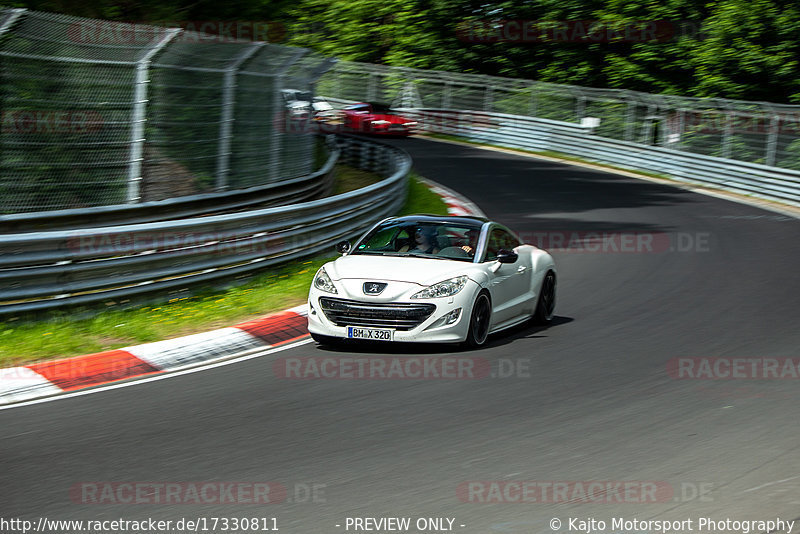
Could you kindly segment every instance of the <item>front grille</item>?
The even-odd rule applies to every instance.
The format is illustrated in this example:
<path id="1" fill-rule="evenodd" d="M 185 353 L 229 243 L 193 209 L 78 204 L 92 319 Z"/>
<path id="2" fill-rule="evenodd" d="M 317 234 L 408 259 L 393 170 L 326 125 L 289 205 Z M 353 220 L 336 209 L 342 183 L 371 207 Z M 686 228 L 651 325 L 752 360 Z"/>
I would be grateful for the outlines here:
<path id="1" fill-rule="evenodd" d="M 337 326 L 361 326 L 366 327 L 389 328 L 405 331 L 415 328 L 428 318 L 434 311 L 436 307 L 434 304 L 426 303 L 413 304 L 409 303 L 371 303 L 327 297 L 321 297 L 319 301 L 321 309 L 327 318 Z"/>

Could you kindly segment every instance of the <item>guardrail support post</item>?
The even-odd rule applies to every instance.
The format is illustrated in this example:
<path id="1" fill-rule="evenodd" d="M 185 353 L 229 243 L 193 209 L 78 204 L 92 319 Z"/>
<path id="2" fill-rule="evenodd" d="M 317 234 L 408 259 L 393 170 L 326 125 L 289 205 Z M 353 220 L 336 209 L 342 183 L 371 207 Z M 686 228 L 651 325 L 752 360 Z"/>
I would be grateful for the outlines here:
<path id="1" fill-rule="evenodd" d="M 231 141 L 234 117 L 236 78 L 240 66 L 257 52 L 265 43 L 261 42 L 256 42 L 244 49 L 231 63 L 226 70 L 224 75 L 222 97 L 222 108 L 219 133 L 219 142 L 216 172 L 216 191 L 222 191 L 227 188 L 227 180 L 230 169 Z"/>
<path id="2" fill-rule="evenodd" d="M 138 203 L 141 199 L 141 188 L 144 138 L 144 130 L 146 118 L 146 110 L 148 94 L 147 87 L 150 62 L 154 56 L 182 31 L 180 28 L 169 28 L 157 43 L 148 49 L 137 62 L 136 66 L 133 110 L 130 143 L 127 202 L 132 203 Z"/>

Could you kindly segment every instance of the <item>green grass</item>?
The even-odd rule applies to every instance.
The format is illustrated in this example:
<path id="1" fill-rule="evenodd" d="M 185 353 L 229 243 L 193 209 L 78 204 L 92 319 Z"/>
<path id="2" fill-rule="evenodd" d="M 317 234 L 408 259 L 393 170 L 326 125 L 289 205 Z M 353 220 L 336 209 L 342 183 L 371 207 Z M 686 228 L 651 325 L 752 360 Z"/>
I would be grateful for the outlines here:
<path id="1" fill-rule="evenodd" d="M 377 182 L 379 179 L 376 174 L 346 165 L 341 164 L 336 166 L 336 180 L 334 184 L 334 188 L 333 195 L 336 195 L 362 188 Z"/>
<path id="2" fill-rule="evenodd" d="M 440 197 L 434 193 L 423 183 L 415 179 L 418 175 L 411 173 L 412 180 L 409 181 L 408 197 L 405 205 L 398 215 L 422 214 L 447 215 L 447 207 Z"/>
<path id="3" fill-rule="evenodd" d="M 232 325 L 304 303 L 312 278 L 320 266 L 335 256 L 334 252 L 267 270 L 243 285 L 223 290 L 210 289 L 198 292 L 195 296 L 178 299 L 160 305 L 99 311 L 95 310 L 78 310 L 82 315 L 92 315 L 84 319 L 75 318 L 78 312 L 54 314 L 46 319 L 35 321 L 16 320 L 0 323 L 0 367 L 7 367 L 31 362 L 92 353 L 170 338 Z M 446 214 L 446 206 L 442 200 L 416 179 L 414 173 L 409 183 L 409 196 L 400 214 L 423 213 Z M 369 177 L 346 170 L 342 176 L 349 176 L 344 187 L 351 187 L 355 184 L 376 181 L 374 174 Z"/>

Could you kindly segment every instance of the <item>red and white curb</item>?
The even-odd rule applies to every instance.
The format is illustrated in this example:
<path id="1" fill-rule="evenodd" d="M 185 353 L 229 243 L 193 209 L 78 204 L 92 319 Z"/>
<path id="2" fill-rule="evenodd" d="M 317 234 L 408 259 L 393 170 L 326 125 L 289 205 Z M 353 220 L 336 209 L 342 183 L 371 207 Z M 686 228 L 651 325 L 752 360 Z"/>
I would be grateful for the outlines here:
<path id="1" fill-rule="evenodd" d="M 230 327 L 178 338 L 76 357 L 30 364 L 25 366 L 0 369 L 0 405 L 15 403 L 129 379 L 179 370 L 285 344 L 307 336 L 307 304 L 264 317 Z M 444 199 L 450 215 L 485 216 L 478 207 L 460 194 L 429 180 L 422 180 L 428 187 Z"/>
<path id="2" fill-rule="evenodd" d="M 306 304 L 294 308 L 235 326 L 173 339 L 71 358 L 35 363 L 20 367 L 0 369 L 0 405 L 13 403 L 133 378 L 179 370 L 203 363 L 224 359 L 249 351 L 274 347 L 305 337 L 307 333 Z"/>
<path id="3" fill-rule="evenodd" d="M 434 192 L 441 197 L 447 206 L 449 215 L 486 217 L 479 207 L 462 195 L 440 184 L 426 178 L 420 180 Z"/>

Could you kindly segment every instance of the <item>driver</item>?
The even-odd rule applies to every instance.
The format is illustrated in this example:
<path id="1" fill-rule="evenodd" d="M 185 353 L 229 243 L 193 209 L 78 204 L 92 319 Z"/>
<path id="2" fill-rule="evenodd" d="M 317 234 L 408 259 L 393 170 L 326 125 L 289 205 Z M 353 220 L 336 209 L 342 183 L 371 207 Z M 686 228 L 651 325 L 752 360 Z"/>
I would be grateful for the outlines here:
<path id="1" fill-rule="evenodd" d="M 434 254 L 438 253 L 440 250 L 437 238 L 438 233 L 436 227 L 425 226 L 421 226 L 416 228 L 414 236 L 415 243 L 415 247 L 408 252 Z"/>
<path id="2" fill-rule="evenodd" d="M 480 232 L 475 229 L 471 229 L 466 231 L 465 235 L 467 239 L 467 244 L 463 245 L 461 249 L 471 256 L 474 256 Z"/>

